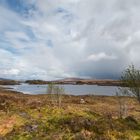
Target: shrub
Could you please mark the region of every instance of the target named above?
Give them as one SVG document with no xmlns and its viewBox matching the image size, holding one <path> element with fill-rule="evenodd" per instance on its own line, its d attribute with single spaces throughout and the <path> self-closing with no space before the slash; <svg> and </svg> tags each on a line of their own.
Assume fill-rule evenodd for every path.
<svg viewBox="0 0 140 140">
<path fill-rule="evenodd" d="M 140 104 L 140 70 L 136 69 L 133 64 L 129 66 L 122 74 L 121 79 L 122 84 L 123 82 L 124 87 L 119 89 L 121 90 L 121 91 L 124 95 L 128 95 L 136 97 L 136 98 L 139 102 Z"/>
</svg>

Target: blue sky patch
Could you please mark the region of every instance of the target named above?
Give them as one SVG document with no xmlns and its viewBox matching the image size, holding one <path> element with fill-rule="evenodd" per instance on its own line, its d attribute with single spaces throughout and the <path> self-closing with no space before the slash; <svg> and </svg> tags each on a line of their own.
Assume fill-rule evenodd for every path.
<svg viewBox="0 0 140 140">
<path fill-rule="evenodd" d="M 36 10 L 36 8 L 34 4 L 35 3 L 29 4 L 28 5 L 27 0 L 2 0 L 0 3 L 8 7 L 12 10 L 16 12 L 16 13 L 21 15 L 22 16 L 27 18 L 29 16 L 30 12 L 31 11 Z"/>
</svg>

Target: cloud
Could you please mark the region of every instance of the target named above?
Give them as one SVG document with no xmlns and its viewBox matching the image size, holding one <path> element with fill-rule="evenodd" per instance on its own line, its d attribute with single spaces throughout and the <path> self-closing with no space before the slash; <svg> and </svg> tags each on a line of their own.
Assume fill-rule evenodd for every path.
<svg viewBox="0 0 140 140">
<path fill-rule="evenodd" d="M 107 59 L 109 60 L 118 59 L 116 57 L 112 55 L 108 55 L 103 52 L 102 52 L 98 54 L 92 54 L 88 56 L 87 60 L 92 61 L 99 61 Z"/>
<path fill-rule="evenodd" d="M 11 78 L 13 77 L 20 79 L 52 79 L 68 77 L 78 77 L 101 78 L 117 78 L 125 67 L 132 62 L 138 67 L 140 67 L 139 60 L 140 48 L 139 50 L 140 38 L 140 18 L 138 13 L 140 12 L 140 0 L 107 0 L 106 2 L 102 0 L 55 0 L 51 1 L 47 0 L 36 0 L 26 1 L 20 0 L 20 2 L 13 4 L 8 0 L 0 2 L 0 70 L 1 72 L 0 77 L 7 77 Z"/>
</svg>

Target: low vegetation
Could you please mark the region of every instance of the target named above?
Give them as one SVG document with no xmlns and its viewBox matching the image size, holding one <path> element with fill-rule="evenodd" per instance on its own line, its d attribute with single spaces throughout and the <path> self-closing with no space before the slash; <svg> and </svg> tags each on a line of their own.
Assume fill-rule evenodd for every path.
<svg viewBox="0 0 140 140">
<path fill-rule="evenodd" d="M 29 95 L 17 93 L 13 93 L 12 91 L 5 91 L 4 89 L 0 89 L 0 139 L 3 140 L 65 140 L 140 140 L 140 108 L 139 104 L 135 98 L 131 97 L 120 97 L 126 104 L 127 108 L 127 112 L 126 116 L 120 117 L 120 108 L 117 97 L 97 96 L 77 96 L 61 95 L 61 107 L 53 102 L 52 101 L 52 94 L 40 95 Z M 57 88 L 54 86 L 49 89 Z M 55 99 L 58 97 L 56 94 Z M 80 102 L 81 100 L 85 102 Z M 49 91 L 47 92 L 54 93 Z"/>
<path fill-rule="evenodd" d="M 41 80 L 26 80 L 25 83 L 30 84 L 35 84 L 33 85 L 39 84 L 43 85 L 44 84 L 48 84 L 49 82 Z"/>
</svg>

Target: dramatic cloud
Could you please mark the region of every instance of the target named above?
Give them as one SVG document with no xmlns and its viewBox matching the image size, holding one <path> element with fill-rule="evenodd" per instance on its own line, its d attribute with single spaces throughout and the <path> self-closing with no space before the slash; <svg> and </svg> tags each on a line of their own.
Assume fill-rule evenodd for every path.
<svg viewBox="0 0 140 140">
<path fill-rule="evenodd" d="M 0 77 L 23 79 L 52 79 L 68 77 L 77 77 L 100 78 L 117 78 L 125 67 L 133 62 L 137 67 L 140 68 L 139 58 L 140 52 L 140 15 L 139 17 L 140 9 L 140 0 L 106 0 L 108 1 L 100 0 L 29 0 L 1 0 L 0 3 Z"/>
</svg>

